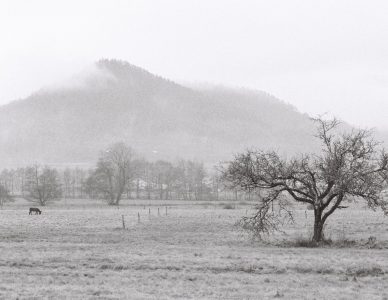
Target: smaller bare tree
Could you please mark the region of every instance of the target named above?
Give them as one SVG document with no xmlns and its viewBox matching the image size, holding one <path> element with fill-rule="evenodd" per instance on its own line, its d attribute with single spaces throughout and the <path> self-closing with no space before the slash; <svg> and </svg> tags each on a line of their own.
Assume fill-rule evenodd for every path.
<svg viewBox="0 0 388 300">
<path fill-rule="evenodd" d="M 88 181 L 89 188 L 94 194 L 103 199 L 106 200 L 109 205 L 119 205 L 123 195 L 131 181 L 134 179 L 135 172 L 134 161 L 134 151 L 123 143 L 118 143 L 113 145 L 101 154 L 96 168 L 89 178 Z"/>
<path fill-rule="evenodd" d="M 62 194 L 62 191 L 57 170 L 47 167 L 41 168 L 37 165 L 35 165 L 26 169 L 26 181 L 24 185 L 25 191 L 25 198 L 30 201 L 38 204 L 42 206 L 46 205 L 50 202 L 60 199 Z"/>
<path fill-rule="evenodd" d="M 4 185 L 0 184 L 0 207 L 3 208 L 4 204 L 8 202 L 12 202 L 13 201 L 13 197 L 10 195 L 9 191 Z"/>
</svg>

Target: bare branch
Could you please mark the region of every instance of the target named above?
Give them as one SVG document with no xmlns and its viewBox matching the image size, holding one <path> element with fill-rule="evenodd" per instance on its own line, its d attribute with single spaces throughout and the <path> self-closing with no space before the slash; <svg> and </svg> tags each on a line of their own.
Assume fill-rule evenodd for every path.
<svg viewBox="0 0 388 300">
<path fill-rule="evenodd" d="M 233 187 L 237 187 L 244 190 L 266 190 L 269 198 L 262 203 L 272 202 L 279 203 L 284 195 L 288 195 L 291 200 L 302 203 L 313 204 L 315 220 L 314 240 L 319 241 L 322 237 L 323 225 L 329 216 L 339 207 L 342 202 L 355 197 L 365 200 L 372 209 L 379 207 L 385 210 L 388 206 L 387 200 L 382 197 L 382 192 L 387 189 L 388 171 L 388 155 L 373 138 L 373 132 L 369 130 L 352 130 L 346 133 L 339 133 L 337 128 L 340 123 L 337 119 L 327 120 L 319 118 L 313 120 L 317 125 L 317 137 L 322 143 L 322 150 L 320 154 L 310 155 L 302 155 L 288 160 L 280 157 L 276 152 L 250 151 L 237 155 L 234 160 L 228 163 L 222 170 L 224 180 Z M 259 219 L 263 218 L 269 222 L 266 218 L 266 208 L 259 206 L 258 213 L 251 221 L 260 223 Z M 262 224 L 256 228 L 264 228 Z"/>
</svg>

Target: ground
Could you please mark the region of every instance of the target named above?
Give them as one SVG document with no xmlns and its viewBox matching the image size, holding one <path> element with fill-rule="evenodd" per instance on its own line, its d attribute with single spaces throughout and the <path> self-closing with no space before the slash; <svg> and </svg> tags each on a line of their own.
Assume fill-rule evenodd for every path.
<svg viewBox="0 0 388 300">
<path fill-rule="evenodd" d="M 56 204 L 43 208 L 43 215 L 28 215 L 28 203 L 11 204 L 0 210 L 0 299 L 218 299 L 388 299 L 388 219 L 379 212 L 371 212 L 361 208 L 335 212 L 326 229 L 326 236 L 334 240 L 355 240 L 356 244 L 350 243 L 341 248 L 337 247 L 311 248 L 296 247 L 293 242 L 309 235 L 312 212 L 299 208 L 296 215 L 296 224 L 287 226 L 285 235 L 278 235 L 268 244 L 254 241 L 239 230 L 234 225 L 241 217 L 252 212 L 250 204 L 239 203 L 232 209 L 225 209 L 225 205 L 207 202 L 157 201 L 128 201 L 119 209 L 106 206 L 101 203 L 80 200 L 76 202 Z M 122 229 L 122 214 L 125 221 L 126 229 Z M 367 243 L 371 235 L 375 243 Z"/>
</svg>

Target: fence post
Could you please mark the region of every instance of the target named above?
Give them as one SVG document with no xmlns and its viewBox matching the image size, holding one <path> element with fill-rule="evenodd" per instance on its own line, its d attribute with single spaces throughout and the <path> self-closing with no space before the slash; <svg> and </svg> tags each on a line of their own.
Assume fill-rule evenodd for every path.
<svg viewBox="0 0 388 300">
<path fill-rule="evenodd" d="M 165 208 L 165 213 L 167 217 L 167 205 Z"/>
<path fill-rule="evenodd" d="M 160 211 L 158 206 L 158 216 L 160 216 Z"/>
<path fill-rule="evenodd" d="M 149 207 L 149 220 L 151 217 L 151 211 Z"/>
<path fill-rule="evenodd" d="M 125 222 L 124 215 L 122 215 L 122 226 L 124 230 L 125 228 Z"/>
<path fill-rule="evenodd" d="M 138 211 L 138 223 L 140 223 L 140 213 Z"/>
</svg>

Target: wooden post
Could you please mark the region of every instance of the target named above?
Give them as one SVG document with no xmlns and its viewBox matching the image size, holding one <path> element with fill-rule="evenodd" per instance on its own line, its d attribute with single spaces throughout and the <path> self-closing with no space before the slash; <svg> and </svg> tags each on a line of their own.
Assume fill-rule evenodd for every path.
<svg viewBox="0 0 388 300">
<path fill-rule="evenodd" d="M 138 211 L 138 223 L 140 223 L 140 213 Z"/>
<path fill-rule="evenodd" d="M 160 211 L 158 206 L 158 216 L 160 216 Z"/>
<path fill-rule="evenodd" d="M 149 218 L 151 218 L 151 211 L 149 207 Z"/>
<path fill-rule="evenodd" d="M 125 228 L 125 222 L 124 215 L 122 215 L 122 226 L 124 230 Z"/>
<path fill-rule="evenodd" d="M 167 205 L 165 208 L 165 213 L 167 217 Z"/>
</svg>

